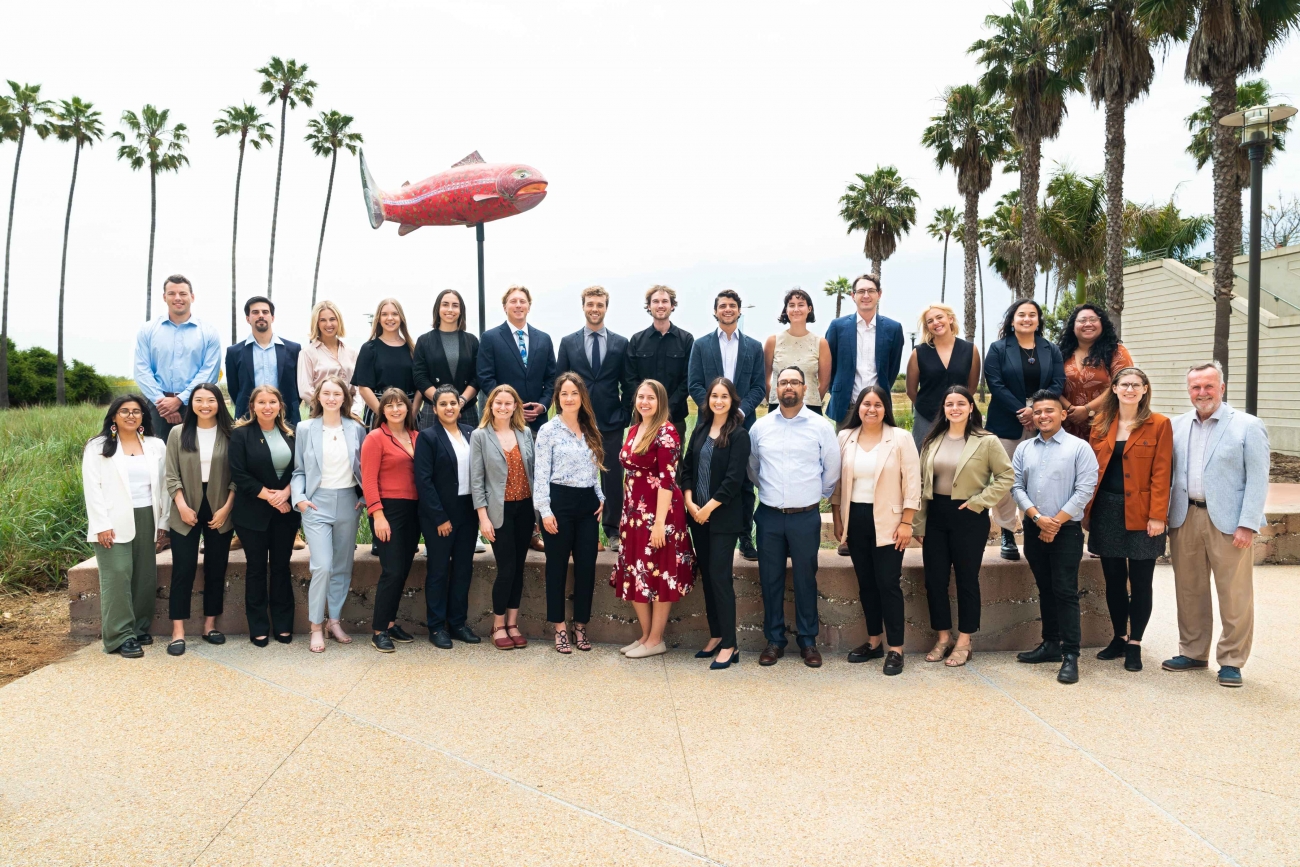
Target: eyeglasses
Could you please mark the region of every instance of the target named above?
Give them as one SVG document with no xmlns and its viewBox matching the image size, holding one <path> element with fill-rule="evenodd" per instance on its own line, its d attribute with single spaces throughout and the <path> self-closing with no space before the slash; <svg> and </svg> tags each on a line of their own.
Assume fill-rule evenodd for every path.
<svg viewBox="0 0 1300 867">
<path fill-rule="evenodd" d="M 142 417 L 143 413 L 140 409 L 120 409 L 117 414 L 128 418 L 132 417 Z"/>
<path fill-rule="evenodd" d="M 792 387 L 800 387 L 804 386 L 804 382 L 800 380 L 786 379 L 782 379 L 777 381 L 777 385 L 779 388 Z"/>
<path fill-rule="evenodd" d="M 1122 382 L 1122 383 L 1117 384 L 1116 388 L 1121 391 L 1135 391 L 1144 387 L 1144 383 L 1126 383 Z"/>
<path fill-rule="evenodd" d="M 1096 317 L 1080 317 L 1076 319 L 1076 325 L 1091 325 L 1100 324 L 1100 319 Z"/>
<path fill-rule="evenodd" d="M 871 295 L 880 295 L 879 290 L 874 288 L 868 288 L 859 290 L 857 289 L 853 290 L 851 294 L 856 297 L 858 296 Z"/>
</svg>

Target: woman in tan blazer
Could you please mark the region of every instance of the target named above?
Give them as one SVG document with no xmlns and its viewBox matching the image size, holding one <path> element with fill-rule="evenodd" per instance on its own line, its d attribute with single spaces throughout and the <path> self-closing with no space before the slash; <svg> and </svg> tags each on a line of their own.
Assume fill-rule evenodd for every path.
<svg viewBox="0 0 1300 867">
<path fill-rule="evenodd" d="M 981 414 L 970 391 L 963 386 L 951 386 L 944 392 L 941 416 L 924 439 L 921 451 L 921 506 L 914 523 L 914 536 L 921 541 L 931 625 L 938 633 L 936 646 L 925 658 L 927 662 L 945 661 L 950 668 L 965 665 L 972 655 L 971 635 L 980 629 L 980 598 L 979 573 L 990 530 L 989 510 L 1010 491 L 1014 478 L 1011 464 L 997 436 L 983 428 Z M 951 573 L 956 573 L 958 612 L 958 640 L 951 642 L 952 619 L 948 591 Z"/>
<path fill-rule="evenodd" d="M 881 386 L 874 385 L 861 390 L 854 409 L 838 436 L 841 450 L 841 480 L 831 499 L 836 536 L 841 544 L 846 544 L 859 582 L 860 598 L 868 629 L 868 641 L 848 654 L 848 662 L 863 662 L 885 656 L 884 675 L 899 675 L 903 670 L 904 606 L 901 579 L 903 552 L 912 539 L 912 519 L 921 499 L 917 448 L 909 433 L 895 426 L 891 397 Z M 888 639 L 888 654 L 882 645 Z"/>
</svg>

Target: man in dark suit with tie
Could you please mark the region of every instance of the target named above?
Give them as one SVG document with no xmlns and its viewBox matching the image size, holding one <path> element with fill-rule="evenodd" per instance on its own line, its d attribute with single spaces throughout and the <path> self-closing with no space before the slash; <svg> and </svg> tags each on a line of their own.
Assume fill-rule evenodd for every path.
<svg viewBox="0 0 1300 867">
<path fill-rule="evenodd" d="M 253 389 L 261 384 L 275 386 L 283 396 L 286 420 L 290 426 L 296 426 L 300 420 L 300 399 L 297 382 L 297 366 L 300 344 L 282 339 L 272 332 L 275 306 L 267 297 L 255 296 L 246 301 L 244 309 L 251 332 L 247 339 L 228 347 L 225 358 L 227 389 L 233 400 L 236 419 L 245 415 L 249 412 L 249 398 Z"/>
<path fill-rule="evenodd" d="M 602 439 L 605 461 L 601 474 L 601 485 L 606 499 L 602 519 L 610 550 L 617 550 L 619 535 L 618 527 L 621 514 L 623 474 L 619 455 L 629 417 L 625 402 L 633 387 L 628 379 L 625 361 L 628 345 L 627 339 L 608 330 L 604 324 L 609 297 L 604 287 L 592 286 L 582 292 L 583 313 L 587 323 L 584 328 L 561 339 L 557 359 L 557 373 L 572 371 L 581 376 L 587 388 Z"/>
<path fill-rule="evenodd" d="M 507 318 L 505 323 L 484 333 L 480 345 L 478 360 L 478 375 L 481 391 L 488 395 L 498 384 L 510 385 L 520 394 L 526 421 L 535 435 L 545 421 L 557 374 L 553 346 L 549 335 L 527 324 L 527 317 L 531 307 L 531 293 L 523 286 L 515 285 L 507 289 L 502 301 Z"/>
</svg>

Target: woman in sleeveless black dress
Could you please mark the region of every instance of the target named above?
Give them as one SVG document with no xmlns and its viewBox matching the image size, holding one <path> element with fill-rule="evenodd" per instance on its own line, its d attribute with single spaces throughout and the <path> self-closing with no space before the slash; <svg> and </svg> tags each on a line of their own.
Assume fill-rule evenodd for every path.
<svg viewBox="0 0 1300 867">
<path fill-rule="evenodd" d="M 948 388 L 955 385 L 966 387 L 973 393 L 977 390 L 981 373 L 979 351 L 972 342 L 960 339 L 955 312 L 944 304 L 932 304 L 922 312 L 917 329 L 924 334 L 923 342 L 916 347 L 908 361 L 905 386 L 913 404 L 913 419 L 912 434 L 918 448 L 939 414 L 943 397 Z M 943 363 L 943 354 L 948 354 L 948 364 Z"/>
</svg>

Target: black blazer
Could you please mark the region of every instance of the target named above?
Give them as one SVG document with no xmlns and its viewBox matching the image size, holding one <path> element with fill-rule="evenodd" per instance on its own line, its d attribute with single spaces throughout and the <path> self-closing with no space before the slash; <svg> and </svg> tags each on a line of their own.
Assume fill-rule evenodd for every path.
<svg viewBox="0 0 1300 867">
<path fill-rule="evenodd" d="M 990 403 L 985 422 L 986 428 L 1001 438 L 1018 439 L 1024 430 L 1015 413 L 1024 407 L 1027 398 L 1021 354 L 1016 336 L 1010 335 L 989 345 L 984 365 L 984 375 L 990 391 Z M 1059 395 L 1064 391 L 1065 377 L 1062 356 L 1058 347 L 1038 335 L 1036 339 L 1036 354 L 1040 369 L 1040 388 Z"/>
<path fill-rule="evenodd" d="M 254 387 L 253 346 L 244 340 L 227 348 L 225 359 L 225 368 L 228 391 L 233 399 L 236 419 L 247 415 L 249 398 Z M 300 420 L 300 396 L 298 390 L 297 366 L 301 345 L 281 338 L 282 343 L 275 343 L 277 360 L 278 388 L 284 398 L 286 418 L 290 427 L 295 427 Z"/>
<path fill-rule="evenodd" d="M 450 384 L 460 392 L 471 386 L 477 389 L 479 384 L 477 369 L 479 350 L 479 337 L 466 331 L 459 331 L 459 356 L 455 372 L 450 370 L 439 333 L 436 329 L 425 333 L 417 339 L 413 361 L 413 376 L 416 389 L 423 393 L 431 389 Z"/>
<path fill-rule="evenodd" d="M 524 367 L 513 331 L 508 321 L 483 333 L 479 349 L 477 369 L 481 389 L 488 393 L 499 384 L 511 385 L 519 394 L 523 403 L 539 403 L 549 407 L 552 400 L 556 370 L 555 355 L 549 334 L 527 325 L 529 364 Z M 540 414 L 530 426 L 535 433 L 547 418 Z"/>
<path fill-rule="evenodd" d="M 459 494 L 458 464 L 455 451 L 440 421 L 422 431 L 416 440 L 414 456 L 414 470 L 419 502 L 420 520 L 426 534 L 433 532 L 436 527 L 449 520 L 457 527 L 477 519 L 468 494 L 462 498 Z M 459 428 L 468 446 L 474 428 L 460 423 Z"/>
<path fill-rule="evenodd" d="M 593 378 L 590 362 L 588 332 L 586 327 L 561 339 L 557 360 L 557 376 L 561 373 L 571 371 L 582 377 L 590 396 L 598 428 L 602 431 L 621 431 L 628 426 L 629 418 L 624 398 L 634 389 L 628 378 L 629 372 L 625 362 L 628 345 L 627 339 L 606 329 L 605 355 L 601 360 L 600 375 Z"/>
<path fill-rule="evenodd" d="M 745 479 L 751 448 L 749 432 L 742 426 L 731 433 L 726 448 L 715 447 L 710 465 L 710 499 L 717 499 L 721 505 L 712 513 L 706 525 L 715 533 L 744 533 L 743 498 L 739 495 Z M 709 427 L 698 425 L 694 428 L 686 453 L 679 466 L 678 481 L 682 491 L 692 490 L 693 499 L 699 455 L 708 436 Z M 703 507 L 705 503 L 696 501 L 696 507 Z"/>
<path fill-rule="evenodd" d="M 292 508 L 288 514 L 282 514 L 259 496 L 263 488 L 277 490 L 289 487 L 294 468 L 292 459 L 283 474 L 276 475 L 269 447 L 265 443 L 263 432 L 257 422 L 234 428 L 228 445 L 231 477 L 236 487 L 236 495 L 232 510 L 232 518 L 236 526 L 265 532 L 273 519 L 299 522 L 300 514 Z M 296 447 L 292 435 L 285 439 L 291 450 Z"/>
</svg>

